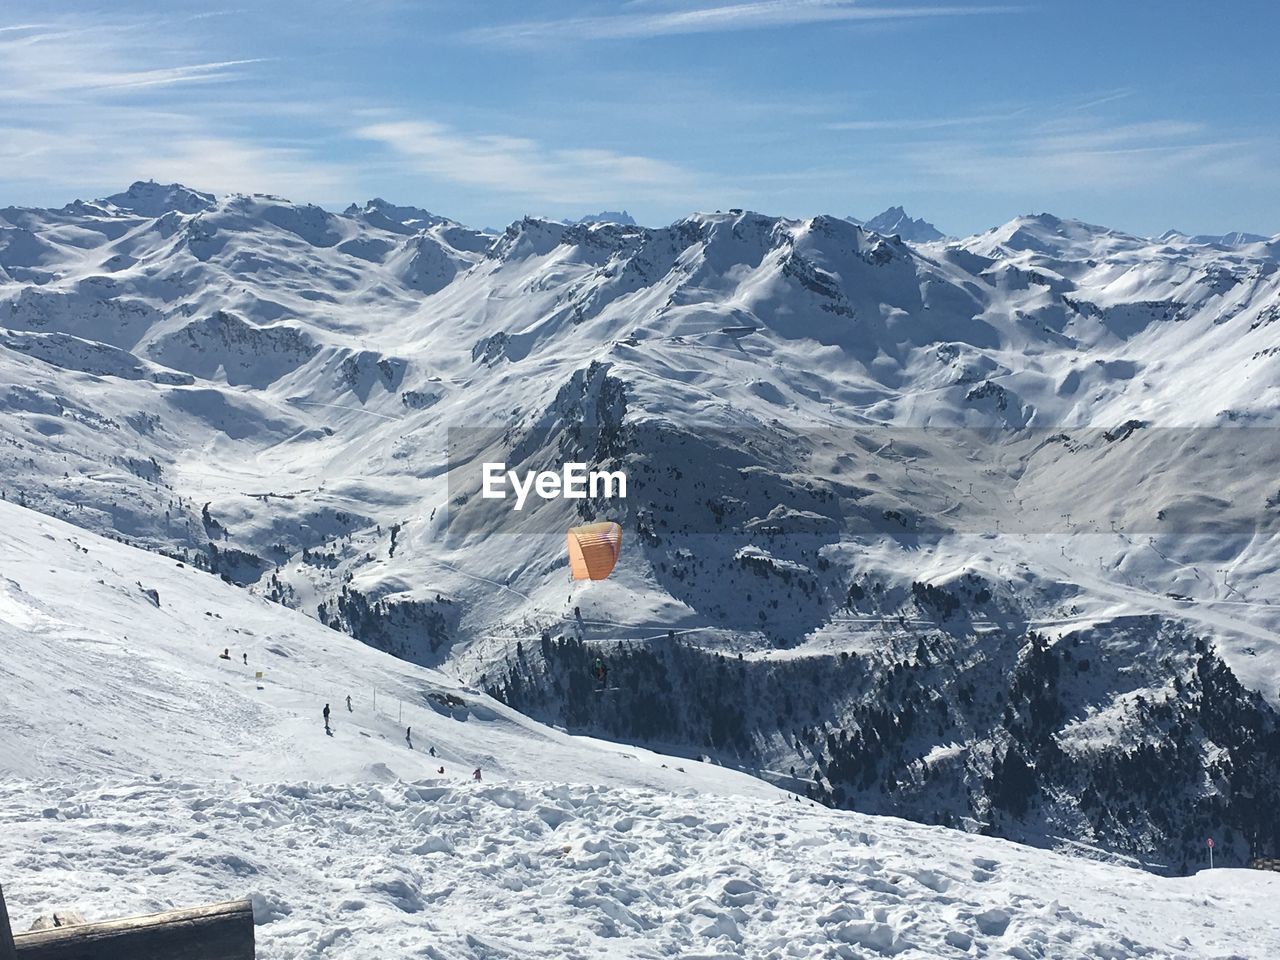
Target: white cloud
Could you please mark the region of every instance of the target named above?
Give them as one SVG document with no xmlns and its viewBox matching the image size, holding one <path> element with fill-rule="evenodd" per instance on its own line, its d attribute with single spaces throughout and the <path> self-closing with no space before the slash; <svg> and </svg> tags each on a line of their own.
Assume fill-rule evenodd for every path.
<svg viewBox="0 0 1280 960">
<path fill-rule="evenodd" d="M 0 33 L 0 89 L 6 89 L 7 108 L 0 118 L 0 182 L 94 191 L 119 189 L 138 177 L 180 181 L 212 192 L 263 191 L 323 202 L 339 202 L 373 170 L 400 179 L 426 176 L 486 200 L 498 194 L 532 208 L 621 204 L 660 199 L 664 205 L 695 204 L 696 177 L 685 169 L 660 159 L 581 144 L 559 146 L 497 132 L 470 134 L 431 120 L 402 120 L 384 110 L 356 111 L 366 119 L 351 130 L 352 106 L 288 101 L 242 81 L 263 60 L 196 57 L 189 31 L 162 31 L 136 21 L 67 21 L 51 26 L 31 26 Z M 350 138 L 382 144 L 386 153 L 373 149 L 359 162 L 325 160 L 316 144 L 326 139 L 341 145 Z M 306 131 L 302 142 L 287 142 L 271 131 L 297 126 Z M 208 88 L 214 82 L 221 84 L 215 96 Z"/>
<path fill-rule="evenodd" d="M 161 24 L 129 20 L 66 19 L 55 24 L 29 24 L 0 28 L 0 89 L 5 90 L 5 108 L 0 117 L 0 182 L 65 188 L 70 183 L 89 190 L 118 189 L 141 177 L 181 181 L 202 189 L 275 192 L 327 199 L 336 197 L 347 172 L 299 147 L 240 136 L 214 117 L 221 99 L 202 98 L 199 91 L 211 84 L 229 84 L 243 78 L 262 59 L 200 59 L 199 40 L 186 31 L 164 31 Z"/>
<path fill-rule="evenodd" d="M 358 137 L 384 144 L 417 173 L 462 185 L 506 193 L 550 204 L 586 204 L 621 201 L 661 194 L 665 200 L 693 192 L 695 176 L 683 168 L 657 159 L 594 148 L 550 148 L 530 139 L 497 134 L 466 134 L 434 121 L 399 120 L 367 124 L 354 132 Z"/>
</svg>

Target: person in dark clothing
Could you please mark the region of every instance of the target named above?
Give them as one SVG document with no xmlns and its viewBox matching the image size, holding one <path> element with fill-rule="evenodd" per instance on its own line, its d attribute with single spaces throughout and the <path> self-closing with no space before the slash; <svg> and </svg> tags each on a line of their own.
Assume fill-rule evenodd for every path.
<svg viewBox="0 0 1280 960">
<path fill-rule="evenodd" d="M 323 715 L 325 730 L 326 734 L 330 732 L 330 705 L 326 703 L 323 710 Z"/>
<path fill-rule="evenodd" d="M 477 767 L 473 773 L 473 780 L 478 782 L 482 780 L 481 772 L 481 768 Z"/>
<path fill-rule="evenodd" d="M 603 689 L 607 686 L 607 679 L 608 669 L 602 658 L 597 657 L 593 663 L 592 672 L 600 688 Z"/>
<path fill-rule="evenodd" d="M 350 695 L 347 695 L 346 700 L 346 704 L 349 712 L 352 712 L 352 701 Z"/>
<path fill-rule="evenodd" d="M 218 657 L 225 660 L 230 660 L 229 648 L 224 648 L 224 651 Z"/>
<path fill-rule="evenodd" d="M 243 662 L 246 666 L 248 665 L 247 656 L 247 652 L 242 654 L 243 658 Z"/>
<path fill-rule="evenodd" d="M 430 756 L 434 758 L 436 756 L 436 752 L 433 745 L 429 748 L 429 752 Z"/>
</svg>

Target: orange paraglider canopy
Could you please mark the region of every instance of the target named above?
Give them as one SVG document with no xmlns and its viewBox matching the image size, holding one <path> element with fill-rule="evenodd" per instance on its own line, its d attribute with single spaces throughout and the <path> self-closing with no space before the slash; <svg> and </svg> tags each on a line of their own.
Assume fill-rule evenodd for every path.
<svg viewBox="0 0 1280 960">
<path fill-rule="evenodd" d="M 623 530 L 617 522 L 600 522 L 572 528 L 567 533 L 567 543 L 571 572 L 574 579 L 602 580 L 608 577 L 616 563 L 620 552 Z"/>
</svg>

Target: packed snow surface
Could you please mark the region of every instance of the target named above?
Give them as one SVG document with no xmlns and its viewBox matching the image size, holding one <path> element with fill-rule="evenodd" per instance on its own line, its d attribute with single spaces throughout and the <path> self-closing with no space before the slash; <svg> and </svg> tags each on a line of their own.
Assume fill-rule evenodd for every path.
<svg viewBox="0 0 1280 960">
<path fill-rule="evenodd" d="M 219 898 L 232 889 L 254 898 L 260 957 L 427 958 L 876 958 L 1040 957 L 1045 958 L 1266 958 L 1280 955 L 1280 936 L 1271 914 L 1280 876 L 1230 869 L 1173 880 L 901 821 L 814 809 L 791 801 L 526 782 L 507 785 L 442 783 L 438 780 L 341 785 L 292 782 L 252 785 L 162 780 L 99 785 L 23 784 L 0 787 L 0 820 L 6 833 L 5 869 L 23 882 L 16 906 L 73 900 L 95 916 Z"/>
</svg>

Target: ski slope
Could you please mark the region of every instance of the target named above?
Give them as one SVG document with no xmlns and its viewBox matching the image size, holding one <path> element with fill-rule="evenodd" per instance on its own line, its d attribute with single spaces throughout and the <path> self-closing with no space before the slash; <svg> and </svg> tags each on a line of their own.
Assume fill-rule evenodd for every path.
<svg viewBox="0 0 1280 960">
<path fill-rule="evenodd" d="M 0 771 L 7 778 L 147 776 L 262 781 L 297 778 L 325 782 L 425 777 L 445 767 L 444 783 L 469 780 L 477 766 L 488 781 L 531 778 L 664 789 L 712 789 L 765 799 L 778 795 L 774 789 L 744 774 L 566 734 L 538 724 L 440 672 L 404 663 L 301 615 L 171 560 L 108 541 L 7 503 L 0 503 L 0 636 L 5 646 Z M 333 736 L 325 736 L 322 709 L 331 706 Z M 457 697 L 457 708 L 431 697 Z"/>
<path fill-rule="evenodd" d="M 75 905 L 94 919 L 245 895 L 253 898 L 261 958 L 493 960 L 500 958 L 1100 957 L 1261 958 L 1280 955 L 1280 931 L 1268 920 L 1280 876 L 1232 869 L 1172 880 L 940 828 L 819 808 L 735 771 L 564 734 L 538 725 L 436 671 L 409 665 L 175 561 L 104 539 L 8 503 L 0 503 L 0 872 L 18 927 L 57 906 Z M 431 709 L 432 693 L 460 697 L 466 708 Z M 333 736 L 326 736 L 319 713 L 325 701 L 334 707 Z"/>
</svg>

